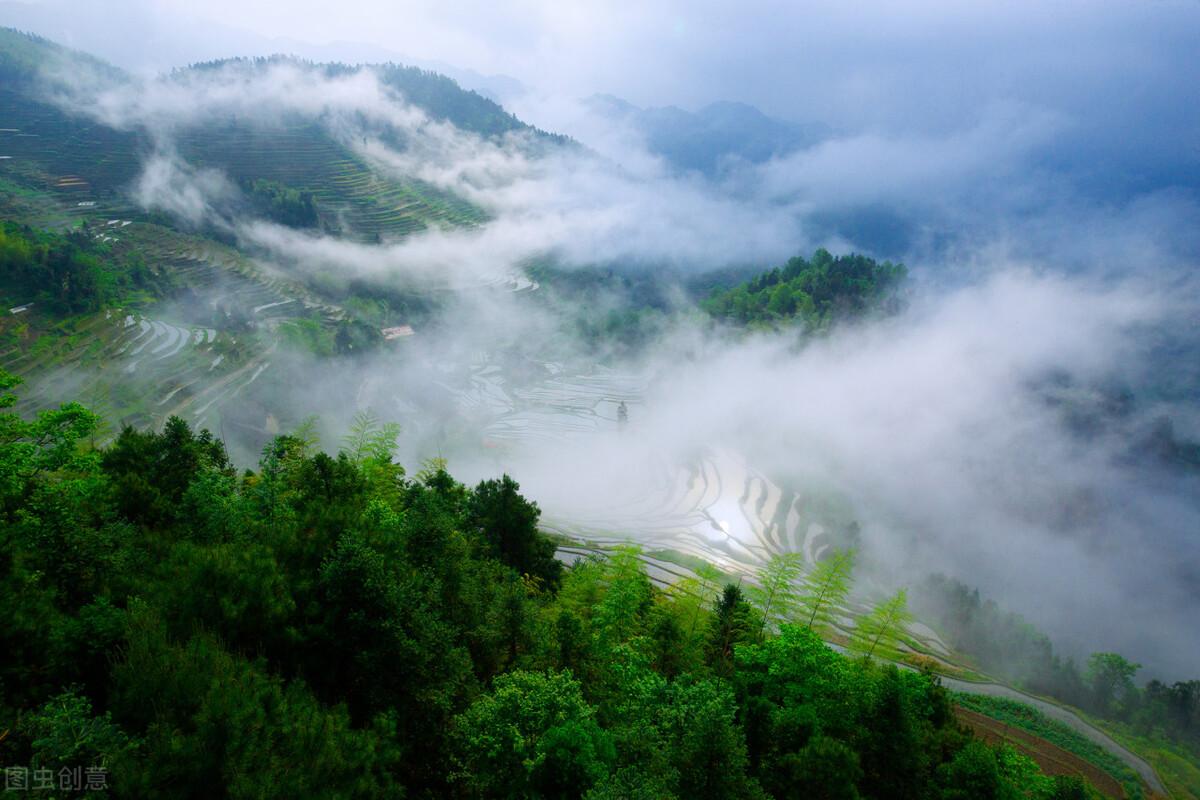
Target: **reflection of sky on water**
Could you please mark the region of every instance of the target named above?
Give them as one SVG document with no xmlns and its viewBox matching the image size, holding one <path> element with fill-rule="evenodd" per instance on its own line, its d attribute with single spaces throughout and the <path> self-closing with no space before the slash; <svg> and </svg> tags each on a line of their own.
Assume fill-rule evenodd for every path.
<svg viewBox="0 0 1200 800">
<path fill-rule="evenodd" d="M 650 376 L 614 371 L 596 364 L 577 367 L 551 362 L 514 369 L 482 353 L 474 353 L 468 368 L 460 364 L 443 368 L 433 386 L 423 390 L 423 403 L 408 389 L 393 407 L 409 419 L 404 424 L 429 427 L 428 418 L 421 420 L 422 409 L 433 397 L 442 426 L 433 431 L 437 454 L 450 458 L 456 473 L 470 481 L 507 471 L 519 478 L 526 493 L 540 502 L 546 528 L 603 545 L 632 540 L 652 549 L 666 549 L 701 557 L 729 570 L 756 566 L 774 552 L 798 551 L 810 556 L 819 555 L 828 526 L 816 524 L 796 493 L 783 490 L 732 452 L 701 452 L 688 463 L 674 463 L 639 440 L 636 426 Z M 619 424 L 617 408 L 622 401 L 629 407 L 629 426 Z"/>
</svg>

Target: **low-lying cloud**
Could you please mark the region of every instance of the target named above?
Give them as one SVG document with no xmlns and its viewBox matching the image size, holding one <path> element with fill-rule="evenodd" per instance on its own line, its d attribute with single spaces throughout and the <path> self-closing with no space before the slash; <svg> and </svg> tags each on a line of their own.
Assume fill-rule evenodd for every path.
<svg viewBox="0 0 1200 800">
<path fill-rule="evenodd" d="M 294 362 L 291 385 L 333 386 L 278 400 L 296 419 L 315 410 L 340 423 L 355 406 L 414 420 L 407 456 L 449 455 L 469 476 L 509 468 L 553 518 L 603 520 L 605 509 L 637 508 L 661 472 L 725 451 L 777 482 L 848 497 L 861 524 L 875 580 L 896 585 L 942 569 L 982 587 L 1078 648 L 1123 650 L 1169 677 L 1188 677 L 1200 655 L 1194 635 L 1200 523 L 1196 482 L 1129 457 L 1130 433 L 1145 420 L 1136 416 L 1085 435 L 1073 432 L 1045 387 L 1063 383 L 1082 394 L 1107 381 L 1141 386 L 1153 331 L 1180 329 L 1195 318 L 1195 233 L 1183 223 L 1198 209 L 1189 191 L 1164 189 L 1112 198 L 1089 195 L 1076 175 L 1044 163 L 1047 151 L 1076 120 L 1023 104 L 997 105 L 973 123 L 948 125 L 940 132 L 858 131 L 765 163 L 724 172 L 719 180 L 673 173 L 645 151 L 620 162 L 585 149 L 543 148 L 526 133 L 487 139 L 434 120 L 381 85 L 370 70 L 333 78 L 285 63 L 254 71 L 240 66 L 95 91 L 64 90 L 59 101 L 114 126 L 148 129 L 159 149 L 135 187 L 140 201 L 194 223 L 220 224 L 280 268 L 441 289 L 493 286 L 450 302 L 433 335 L 403 348 L 336 365 Z M 702 270 L 733 265 L 770 266 L 819 244 L 854 246 L 853 228 L 835 222 L 859 209 L 882 206 L 920 231 L 900 252 L 922 276 L 906 313 L 888 320 L 842 330 L 799 348 L 793 335 L 725 336 L 684 320 L 635 360 L 606 364 L 605 389 L 581 405 L 566 375 L 599 385 L 590 354 L 535 297 L 498 290 L 531 257 L 579 267 L 597 264 Z M 269 126 L 298 113 L 317 120 L 381 171 L 455 192 L 485 210 L 486 221 L 465 229 L 434 228 L 403 239 L 369 244 L 221 215 L 231 185 L 216 172 L 194 170 L 168 154 L 178 131 L 230 113 Z M 635 403 L 627 432 L 600 424 L 625 396 Z M 498 419 L 514 435 L 496 447 Z M 475 380 L 476 361 L 494 369 Z"/>
</svg>

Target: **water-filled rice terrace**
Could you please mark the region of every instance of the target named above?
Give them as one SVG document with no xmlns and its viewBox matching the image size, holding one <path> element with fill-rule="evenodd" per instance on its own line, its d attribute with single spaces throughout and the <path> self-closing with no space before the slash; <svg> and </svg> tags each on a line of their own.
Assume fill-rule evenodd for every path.
<svg viewBox="0 0 1200 800">
<path fill-rule="evenodd" d="M 93 225 L 94 236 L 110 241 L 114 248 L 134 247 L 153 271 L 168 272 L 183 294 L 175 301 L 165 300 L 136 310 L 113 309 L 56 322 L 46 329 L 35 329 L 28 339 L 0 353 L 0 367 L 25 377 L 27 384 L 21 395 L 22 410 L 29 412 L 58 405 L 66 396 L 78 397 L 113 423 L 155 427 L 174 414 L 198 425 L 220 430 L 223 409 L 269 368 L 276 345 L 274 331 L 279 322 L 304 317 L 332 325 L 342 310 L 308 298 L 298 286 L 263 272 L 238 252 L 215 243 L 131 220 L 114 219 Z"/>
<path fill-rule="evenodd" d="M 649 466 L 636 494 L 616 500 L 609 498 L 588 513 L 573 507 L 569 520 L 557 518 L 549 507 L 546 527 L 601 545 L 618 544 L 632 537 L 650 547 L 705 558 L 730 571 L 752 570 L 778 552 L 802 552 L 814 562 L 830 544 L 829 531 L 838 525 L 827 511 L 806 503 L 799 493 L 784 491 L 733 452 L 708 452 L 687 465 L 660 461 Z M 619 417 L 619 404 L 624 403 L 636 421 L 650 377 L 592 365 L 581 371 L 556 362 L 541 364 L 531 380 L 514 380 L 510 371 L 480 352 L 468 369 L 447 365 L 433 383 L 445 392 L 438 402 L 452 404 L 454 417 L 478 432 L 480 445 L 503 460 L 506 451 L 518 458 L 526 446 L 587 444 L 587 438 L 636 436 L 636 428 L 625 429 Z"/>
<path fill-rule="evenodd" d="M 662 586 L 695 575 L 693 567 L 704 561 L 734 579 L 753 584 L 755 571 L 776 553 L 799 552 L 811 567 L 831 550 L 856 543 L 851 510 L 828 491 L 780 485 L 733 451 L 707 449 L 686 460 L 673 460 L 621 442 L 637 439 L 637 420 L 644 411 L 650 376 L 619 371 L 599 365 L 570 365 L 556 362 L 514 363 L 512 359 L 480 351 L 459 363 L 431 364 L 429 384 L 418 388 L 405 381 L 398 388 L 375 375 L 366 377 L 359 389 L 356 404 L 372 406 L 404 426 L 404 437 L 429 437 L 454 465 L 475 463 L 480 476 L 507 471 L 517 476 L 543 509 L 542 528 L 563 538 L 559 554 L 568 560 L 633 542 L 640 545 L 651 577 Z M 530 450 L 587 451 L 595 444 L 598 459 L 615 453 L 648 462 L 627 464 L 631 478 L 597 489 L 588 473 L 557 475 L 548 483 L 526 459 Z M 949 649 L 930 628 L 914 624 L 899 651 L 940 664 L 946 671 L 958 671 Z M 834 641 L 847 639 L 855 617 L 865 612 L 877 588 L 864 578 L 855 597 L 835 613 Z M 625 402 L 631 422 L 622 424 L 618 409 Z M 580 491 L 561 490 L 576 481 Z"/>
</svg>

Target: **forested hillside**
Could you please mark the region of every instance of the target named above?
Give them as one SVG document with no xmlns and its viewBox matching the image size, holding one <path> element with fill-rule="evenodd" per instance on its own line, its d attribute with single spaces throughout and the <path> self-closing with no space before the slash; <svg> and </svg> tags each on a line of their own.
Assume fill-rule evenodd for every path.
<svg viewBox="0 0 1200 800">
<path fill-rule="evenodd" d="M 231 216 L 251 214 L 296 227 L 316 228 L 336 236 L 372 242 L 401 237 L 433 227 L 470 227 L 485 219 L 480 209 L 458 197 L 415 178 L 381 174 L 353 147 L 357 139 L 341 134 L 316 114 L 294 114 L 274 123 L 219 113 L 179 130 L 173 149 L 193 167 L 219 170 L 244 189 L 245 197 L 227 197 L 216 211 Z M 95 101 L 95 93 L 136 80 L 103 62 L 32 35 L 0 27 L 0 106 L 5 112 L 0 147 L 6 157 L 6 177 L 26 187 L 48 188 L 67 202 L 127 215 L 128 195 L 158 141 L 135 120 L 99 122 L 77 106 Z M 487 137 L 522 131 L 547 147 L 565 144 L 567 140 L 531 128 L 491 101 L 436 73 L 396 65 L 362 66 L 316 64 L 282 56 L 252 59 L 231 59 L 194 65 L 158 79 L 162 85 L 199 83 L 218 73 L 246 80 L 261 78 L 272 68 L 287 67 L 328 78 L 374 71 L 382 85 L 432 118 Z M 85 93 L 63 82 L 69 77 L 92 81 Z M 394 132 L 376 132 L 398 145 Z"/>
<path fill-rule="evenodd" d="M 756 327 L 769 327 L 784 323 L 799 322 L 812 329 L 827 327 L 836 318 L 849 319 L 872 310 L 894 308 L 898 301 L 896 294 L 907 273 L 905 266 L 885 261 L 881 263 L 862 255 L 833 256 L 826 249 L 818 249 L 810 261 L 800 256 L 791 258 L 783 267 L 777 267 L 729 289 L 715 291 L 703 303 L 703 307 L 713 316 L 735 324 Z"/>
<path fill-rule="evenodd" d="M 173 418 L 160 434 L 126 429 L 108 449 L 88 446 L 97 418 L 71 403 L 27 421 L 7 411 L 0 416 L 0 585 L 7 623 L 0 631 L 0 761 L 41 770 L 92 766 L 118 797 L 335 797 L 414 796 L 580 797 L 1078 798 L 1090 792 L 1075 780 L 1046 778 L 1022 755 L 976 742 L 955 725 L 948 695 L 931 676 L 835 654 L 804 623 L 766 624 L 771 598 L 752 603 L 736 585 L 691 582 L 669 593 L 654 589 L 633 549 L 564 567 L 553 558 L 554 544 L 537 531 L 539 511 L 507 476 L 466 488 L 435 463 L 411 477 L 391 461 L 397 429 L 362 418 L 335 458 L 318 451 L 305 431 L 274 439 L 255 472 L 236 472 L 217 439 Z M 17 380 L 4 375 L 3 407 L 12 407 Z"/>
<path fill-rule="evenodd" d="M 115 258 L 104 241 L 98 241 L 86 227 L 66 234 L 38 230 L 3 220 L 0 224 L 0 288 L 7 297 L 20 298 L 24 304 L 43 306 L 56 313 L 68 314 L 99 310 L 107 305 L 126 300 L 137 291 L 167 291 L 170 277 L 150 270 L 138 255 L 127 253 Z"/>
<path fill-rule="evenodd" d="M 1141 685 L 1137 678 L 1143 666 L 1115 652 L 1094 652 L 1081 664 L 1057 651 L 1049 637 L 1016 614 L 1002 610 L 995 601 L 981 598 L 979 591 L 941 575 L 933 575 L 916 591 L 914 605 L 921 617 L 935 623 L 957 650 L 976 660 L 984 670 L 1038 695 L 1056 698 L 1154 743 L 1155 747 L 1195 758 L 1200 752 L 1200 680 L 1183 680 L 1167 683 L 1153 678 Z M 1189 772 L 1200 777 L 1193 766 Z"/>
<path fill-rule="evenodd" d="M 668 106 L 643 111 L 611 99 L 612 130 L 586 145 L 538 129 L 444 75 L 391 63 L 357 64 L 355 52 L 225 59 L 215 46 L 148 77 L 13 29 L 0 28 L 0 609 L 0 778 L 37 797 L 793 798 L 888 800 L 1200 799 L 1200 686 L 1192 619 L 1200 448 L 1189 368 L 1199 342 L 1186 300 L 1194 283 L 1156 250 L 1150 269 L 1120 246 L 1177 230 L 1165 192 L 1089 217 L 1065 174 L 1020 135 L 1013 147 L 1041 166 L 1007 189 L 990 164 L 1021 173 L 1018 154 L 988 151 L 1025 126 L 974 110 L 965 129 L 887 142 L 887 127 L 813 129 L 741 103 L 717 102 L 693 115 Z M 937 247 L 877 246 L 841 223 L 895 218 Z M 759 253 L 787 253 L 798 232 L 881 255 L 816 251 L 763 271 Z M 1059 243 L 1086 241 L 1087 258 L 1133 259 L 1107 276 L 1090 276 Z M 1053 179 L 1052 201 L 1082 214 L 1051 236 L 1050 210 L 1025 203 Z M 576 101 L 531 93 L 517 103 L 533 119 L 555 119 Z M 955 164 L 975 164 L 967 190 L 918 195 Z M 930 169 L 883 169 L 911 150 L 928 155 Z M 979 158 L 941 158 L 953 147 L 980 148 Z"/>
</svg>

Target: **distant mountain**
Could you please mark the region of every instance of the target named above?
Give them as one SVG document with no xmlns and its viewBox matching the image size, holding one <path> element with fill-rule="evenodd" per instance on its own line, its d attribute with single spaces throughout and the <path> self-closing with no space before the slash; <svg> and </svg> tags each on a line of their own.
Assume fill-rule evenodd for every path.
<svg viewBox="0 0 1200 800">
<path fill-rule="evenodd" d="M 595 95 L 587 100 L 588 107 L 604 117 L 629 124 L 645 137 L 649 149 L 681 171 L 697 171 L 711 176 L 719 173 L 724 163 L 733 158 L 759 164 L 777 156 L 814 145 L 831 135 L 828 126 L 820 123 L 798 124 L 770 117 L 753 106 L 736 102 L 716 102 L 691 113 L 675 106 L 642 108 L 610 95 Z"/>
<path fill-rule="evenodd" d="M 307 211 L 326 232 L 366 241 L 401 236 L 435 226 L 475 225 L 484 218 L 481 211 L 465 201 L 415 178 L 401 179 L 379 173 L 357 152 L 351 137 L 315 117 L 294 114 L 272 124 L 223 114 L 177 129 L 173 144 L 178 154 L 192 166 L 218 169 L 239 185 L 258 187 L 271 197 L 304 197 Z M 140 80 L 102 61 L 29 34 L 0 27 L 0 149 L 5 176 L 27 185 L 47 186 L 83 209 L 100 204 L 124 209 L 129 191 L 154 143 L 146 130 L 111 128 L 48 101 L 46 68 L 62 73 L 93 75 L 101 85 Z M 430 71 L 397 65 L 356 66 L 311 63 L 281 56 L 235 59 L 194 65 L 160 80 L 185 80 L 208 71 L 244 71 L 248 77 L 284 63 L 332 77 L 373 69 L 381 81 L 432 117 L 485 137 L 518 131 L 531 133 L 531 140 L 551 148 L 567 140 L 531 128 L 491 100 L 460 87 L 453 79 Z M 402 135 L 385 128 L 376 133 L 386 138 Z"/>
<path fill-rule="evenodd" d="M 337 41 L 319 44 L 286 37 L 265 36 L 228 25 L 190 17 L 183 25 L 177 16 L 164 16 L 143 0 L 107 0 L 103 3 L 80 3 L 73 0 L 43 0 L 37 4 L 0 0 L 0 26 L 28 31 L 97 55 L 120 67 L 141 74 L 163 72 L 188 64 L 230 57 L 283 53 L 318 62 L 373 63 L 403 63 L 451 77 L 461 86 L 498 102 L 525 91 L 521 82 L 507 75 L 488 75 L 440 61 L 421 60 L 380 45 L 355 41 Z"/>
</svg>

